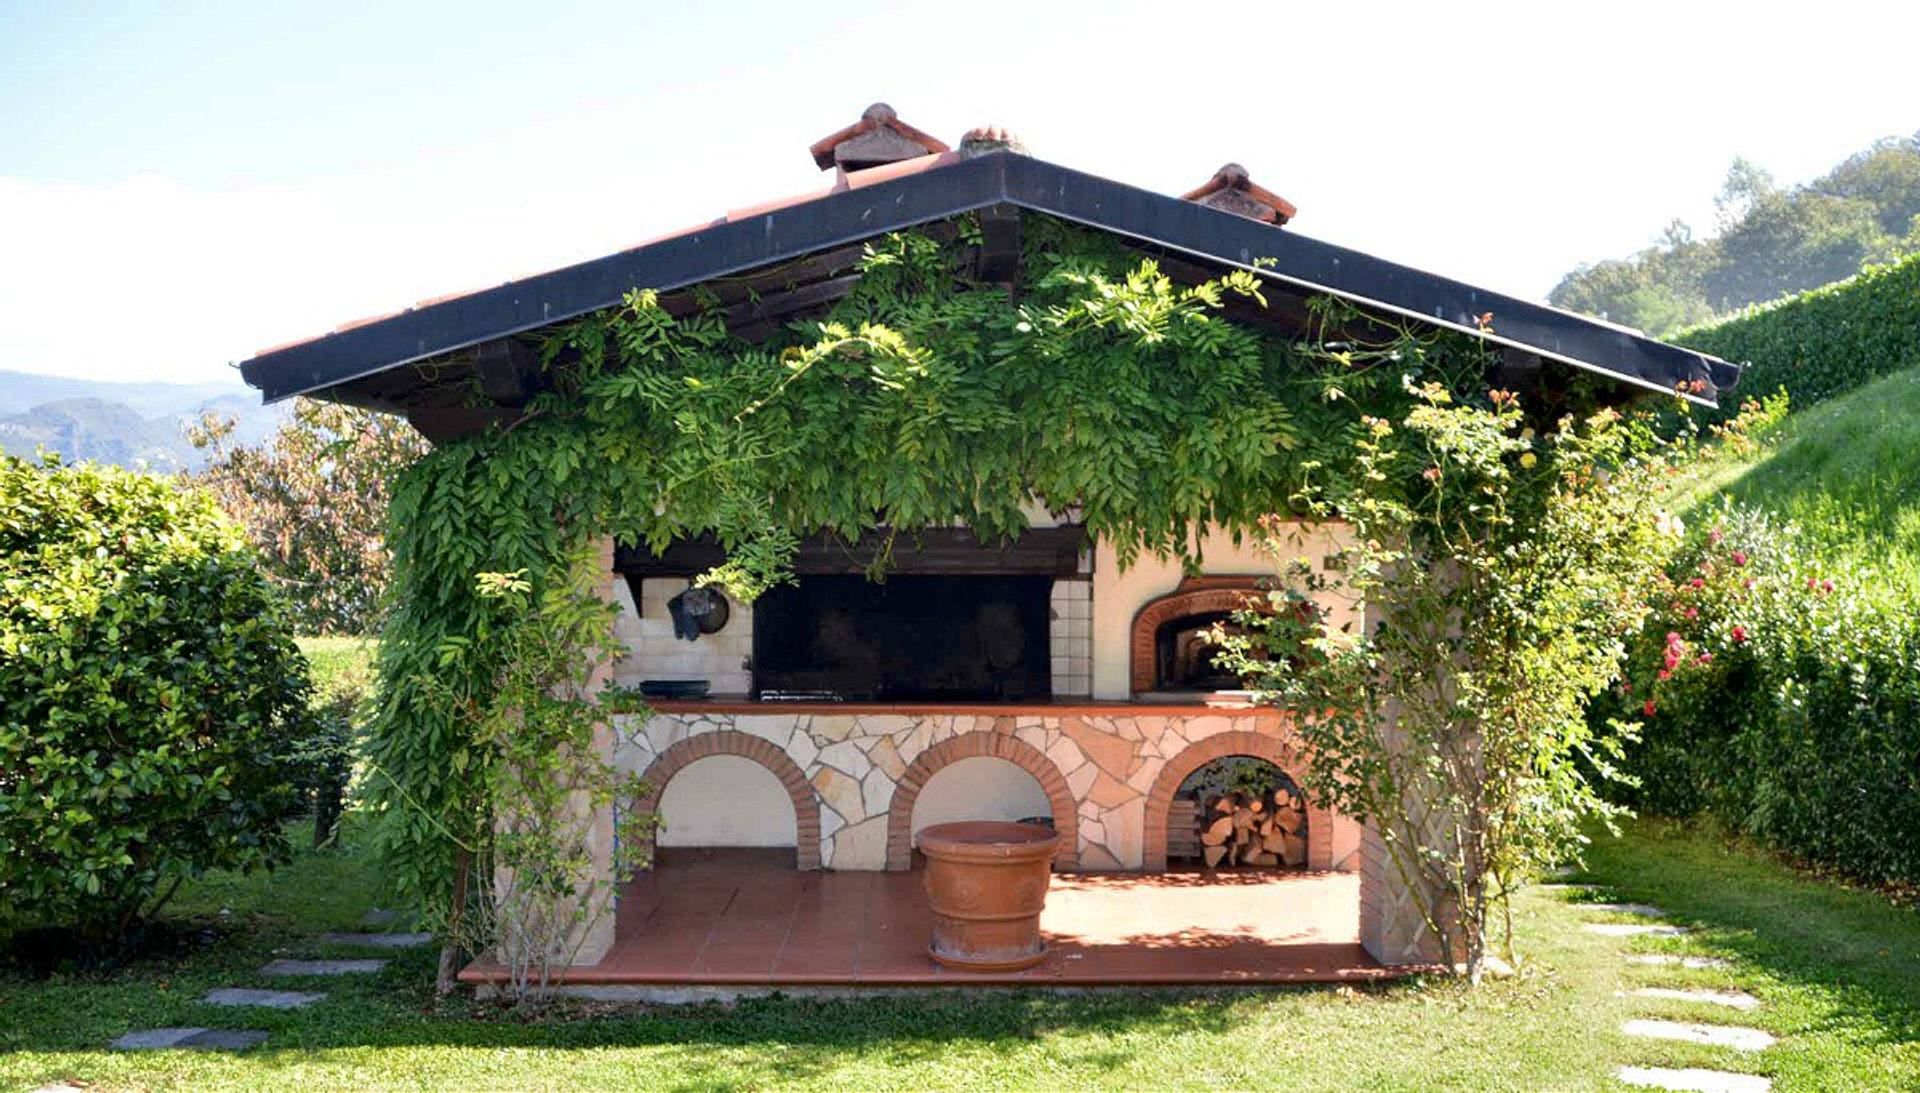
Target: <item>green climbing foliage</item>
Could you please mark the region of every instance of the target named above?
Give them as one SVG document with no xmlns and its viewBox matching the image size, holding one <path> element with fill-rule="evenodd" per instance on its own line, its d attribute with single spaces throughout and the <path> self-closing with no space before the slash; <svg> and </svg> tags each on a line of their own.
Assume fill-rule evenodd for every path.
<svg viewBox="0 0 1920 1093">
<path fill-rule="evenodd" d="M 391 511 L 395 601 L 381 648 L 382 688 L 370 747 L 372 796 L 393 814 L 384 829 L 392 876 L 438 920 L 449 918 L 462 848 L 485 860 L 496 807 L 486 796 L 502 757 L 434 695 L 483 692 L 507 653 L 481 636 L 496 608 L 477 591 L 477 573 L 519 573 L 535 603 L 600 536 L 662 548 L 673 540 L 710 533 L 726 548 L 728 561 L 704 578 L 747 600 L 785 579 L 799 539 L 826 531 L 852 542 L 875 528 L 891 533 L 869 564 L 884 575 L 892 541 L 960 520 L 990 541 L 1019 535 L 1034 499 L 1056 512 L 1069 510 L 1125 564 L 1145 553 L 1198 565 L 1198 532 L 1208 524 L 1251 533 L 1262 516 L 1287 508 L 1306 481 L 1337 483 L 1369 416 L 1399 419 L 1423 383 L 1484 400 L 1485 347 L 1465 336 L 1356 340 L 1354 316 L 1331 302 L 1315 303 L 1306 336 L 1291 339 L 1227 317 L 1229 307 L 1264 308 L 1259 276 L 1244 271 L 1186 286 L 1112 240 L 1041 218 L 1027 219 L 1022 282 L 1011 288 L 969 277 L 969 234 L 898 233 L 870 245 L 857 287 L 824 316 L 751 344 L 730 334 L 712 301 L 670 312 L 651 291 L 551 332 L 541 349 L 553 385 L 514 424 L 441 446 L 399 476 Z"/>
</svg>

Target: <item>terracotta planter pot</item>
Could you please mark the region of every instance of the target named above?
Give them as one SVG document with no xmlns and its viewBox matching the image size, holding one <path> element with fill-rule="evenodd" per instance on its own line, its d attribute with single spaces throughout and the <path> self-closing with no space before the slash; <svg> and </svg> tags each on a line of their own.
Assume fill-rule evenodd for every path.
<svg viewBox="0 0 1920 1093">
<path fill-rule="evenodd" d="M 961 970 L 1002 971 L 1030 967 L 1044 958 L 1046 950 L 1039 933 L 1039 919 L 1047 894 L 1051 863 L 1061 836 L 1041 825 L 1004 822 L 972 821 L 931 826 L 919 833 L 918 847 L 927 859 L 925 882 L 934 919 L 930 956 L 940 964 Z"/>
</svg>

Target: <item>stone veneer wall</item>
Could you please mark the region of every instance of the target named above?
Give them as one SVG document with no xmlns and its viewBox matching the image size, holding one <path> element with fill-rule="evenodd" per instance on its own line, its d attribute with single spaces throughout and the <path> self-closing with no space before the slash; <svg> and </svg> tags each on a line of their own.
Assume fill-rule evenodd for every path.
<svg viewBox="0 0 1920 1093">
<path fill-rule="evenodd" d="M 912 800 L 927 779 L 947 762 L 980 754 L 1008 759 L 1035 775 L 1054 804 L 1056 828 L 1069 837 L 1058 862 L 1068 868 L 1135 870 L 1165 865 L 1165 801 L 1148 798 L 1170 796 L 1181 778 L 1206 760 L 1225 754 L 1291 755 L 1292 735 L 1277 712 L 1228 710 L 1200 715 L 1154 713 L 1147 707 L 1139 714 L 844 714 L 815 712 L 675 713 L 615 718 L 614 762 L 623 772 L 663 774 L 702 754 L 739 754 L 756 757 L 777 774 L 802 807 L 801 777 L 817 802 L 817 826 L 803 820 L 797 853 L 803 868 L 815 861 L 829 868 L 863 870 L 906 867 Z M 1354 869 L 1360 828 L 1345 817 L 1317 815 L 1310 819 L 1310 862 L 1317 868 Z M 1149 833 L 1150 810 L 1162 830 Z M 723 733 L 724 745 L 703 740 Z"/>
</svg>

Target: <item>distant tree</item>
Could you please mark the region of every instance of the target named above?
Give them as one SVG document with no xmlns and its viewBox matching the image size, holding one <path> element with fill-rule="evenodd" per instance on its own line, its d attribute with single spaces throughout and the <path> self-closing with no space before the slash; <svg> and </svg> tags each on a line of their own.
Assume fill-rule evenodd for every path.
<svg viewBox="0 0 1920 1093">
<path fill-rule="evenodd" d="M 1711 319 L 1714 315 L 1849 277 L 1868 264 L 1888 261 L 1920 249 L 1920 136 L 1879 141 L 1805 186 L 1782 189 L 1765 169 L 1742 157 L 1733 161 L 1716 202 L 1715 237 L 1699 241 L 1680 221 L 1672 222 L 1654 245 L 1631 256 L 1582 266 L 1567 274 L 1548 296 L 1554 305 L 1602 317 L 1660 335 Z"/>
<path fill-rule="evenodd" d="M 232 445 L 233 420 L 206 415 L 189 432 L 189 440 L 210 454 L 209 466 L 194 476 L 244 528 L 295 609 L 296 622 L 304 633 L 370 633 L 387 579 L 389 563 L 384 534 L 392 476 L 429 448 L 403 419 L 337 404 L 299 399 L 289 420 L 261 446 Z"/>
<path fill-rule="evenodd" d="M 1703 273 L 1718 259 L 1714 242 L 1696 240 L 1689 226 L 1677 219 L 1669 223 L 1657 245 L 1627 259 L 1608 260 L 1569 273 L 1549 296 L 1554 305 L 1599 317 L 1659 335 L 1705 320 L 1713 315 L 1701 285 Z"/>
<path fill-rule="evenodd" d="M 1920 131 L 1907 138 L 1883 140 L 1843 162 L 1811 188 L 1839 197 L 1865 200 L 1876 208 L 1881 230 L 1891 236 L 1904 236 L 1913 228 L 1916 217 L 1920 217 Z"/>
</svg>

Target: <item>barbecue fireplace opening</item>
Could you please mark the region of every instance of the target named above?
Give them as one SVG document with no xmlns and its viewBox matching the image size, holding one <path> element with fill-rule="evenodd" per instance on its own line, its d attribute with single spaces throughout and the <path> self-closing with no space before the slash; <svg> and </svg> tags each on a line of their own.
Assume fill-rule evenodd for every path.
<svg viewBox="0 0 1920 1093">
<path fill-rule="evenodd" d="M 768 591 L 754 604 L 754 684 L 757 698 L 809 697 L 898 701 L 1023 701 L 1050 696 L 1049 628 L 1051 577 L 1035 575 L 896 575 L 880 583 L 858 575 L 801 575 L 796 583 Z"/>
</svg>

